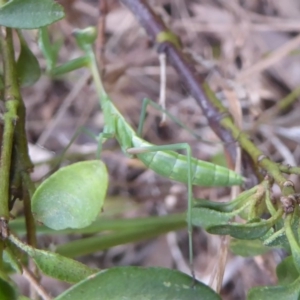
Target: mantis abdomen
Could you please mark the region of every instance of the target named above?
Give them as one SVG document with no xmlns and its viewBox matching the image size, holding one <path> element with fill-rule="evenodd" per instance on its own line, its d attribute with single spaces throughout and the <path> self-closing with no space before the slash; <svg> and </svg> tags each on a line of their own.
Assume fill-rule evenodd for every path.
<svg viewBox="0 0 300 300">
<path fill-rule="evenodd" d="M 187 174 L 188 166 L 187 157 L 174 151 L 159 151 L 155 152 L 149 152 L 137 154 L 137 157 L 149 168 L 160 175 L 182 183 L 187 183 Z M 219 166 L 209 162 L 198 160 L 192 157 L 192 183 L 193 185 L 209 187 L 214 186 L 220 186 L 218 187 L 226 186 L 241 185 L 243 182 L 243 177 L 231 170 L 221 166 Z M 134 136 L 132 140 L 133 146 L 139 148 L 153 146 L 153 145 L 136 136 Z"/>
</svg>

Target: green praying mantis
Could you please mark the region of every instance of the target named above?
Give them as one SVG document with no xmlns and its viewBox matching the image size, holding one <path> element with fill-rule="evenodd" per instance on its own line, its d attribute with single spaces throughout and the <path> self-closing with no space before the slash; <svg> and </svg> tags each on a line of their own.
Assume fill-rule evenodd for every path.
<svg viewBox="0 0 300 300">
<path fill-rule="evenodd" d="M 97 136 L 100 152 L 102 143 L 111 138 L 116 138 L 124 153 L 134 155 L 150 169 L 160 175 L 182 183 L 186 183 L 188 187 L 188 202 L 187 215 L 189 242 L 189 256 L 191 269 L 193 274 L 192 227 L 191 215 L 192 213 L 192 185 L 211 187 L 209 186 L 226 186 L 241 185 L 245 179 L 242 176 L 226 168 L 208 162 L 202 161 L 192 157 L 190 145 L 186 143 L 181 143 L 169 145 L 154 145 L 144 140 L 140 137 L 142 130 L 143 121 L 147 105 L 152 101 L 146 98 L 143 105 L 138 133 L 129 125 L 110 99 L 104 88 L 99 72 L 95 55 L 93 49 L 93 44 L 97 36 L 94 28 L 90 27 L 85 29 L 75 31 L 74 34 L 78 45 L 84 52 L 84 56 L 70 61 L 62 65 L 55 67 L 55 63 L 51 57 L 48 50 L 50 45 L 45 28 L 42 29 L 40 42 L 42 50 L 48 62 L 50 74 L 54 76 L 61 75 L 82 67 L 86 67 L 90 69 L 105 121 L 104 131 Z M 175 150 L 186 150 L 186 155 L 178 154 Z"/>
</svg>

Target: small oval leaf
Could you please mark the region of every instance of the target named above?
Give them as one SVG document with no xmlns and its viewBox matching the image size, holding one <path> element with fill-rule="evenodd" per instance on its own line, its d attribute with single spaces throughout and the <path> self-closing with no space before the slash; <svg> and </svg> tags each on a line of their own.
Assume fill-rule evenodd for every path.
<svg viewBox="0 0 300 300">
<path fill-rule="evenodd" d="M 17 69 L 18 78 L 21 86 L 30 86 L 34 84 L 40 77 L 41 73 L 40 68 L 38 61 L 27 45 L 27 44 L 22 35 L 19 31 L 18 33 L 19 39 L 20 39 L 21 49 L 20 55 L 17 61 L 16 67 Z"/>
<path fill-rule="evenodd" d="M 256 192 L 258 188 L 258 186 L 256 186 L 251 189 L 243 192 L 238 197 L 231 201 L 227 202 L 216 202 L 203 199 L 194 199 L 194 207 L 203 207 L 215 210 L 221 212 L 230 212 L 236 209 L 237 208 L 239 208 L 245 204 L 245 201 L 248 201 L 249 197 L 253 196 Z"/>
<path fill-rule="evenodd" d="M 213 210 L 214 209 L 202 208 L 197 207 L 192 209 L 192 224 L 199 227 L 206 228 L 212 226 L 218 225 L 223 223 L 227 223 L 233 216 L 230 214 L 217 211 Z"/>
<path fill-rule="evenodd" d="M 288 252 L 290 252 L 290 247 L 285 233 L 285 229 L 283 228 L 281 228 L 281 229 L 273 233 L 269 236 L 267 238 L 263 239 L 263 244 L 268 247 L 281 248 L 287 249 L 285 250 Z"/>
<path fill-rule="evenodd" d="M 199 226 L 205 228 L 225 224 L 223 225 L 227 225 L 226 223 L 235 216 L 237 215 L 246 209 L 251 203 L 252 202 L 245 202 L 243 206 L 240 206 L 235 210 L 228 212 L 223 212 L 208 208 L 204 207 L 194 207 L 192 210 L 192 224 L 195 226 Z"/>
<path fill-rule="evenodd" d="M 9 240 L 33 259 L 39 268 L 44 274 L 57 279 L 67 282 L 72 283 L 76 283 L 97 272 L 98 270 L 90 268 L 79 262 L 74 260 L 52 252 L 37 249 L 23 243 L 14 236 L 10 234 Z"/>
<path fill-rule="evenodd" d="M 82 228 L 91 224 L 96 218 L 102 208 L 108 184 L 108 175 L 105 165 L 99 160 L 79 162 L 69 166 L 62 168 L 47 179 L 40 185 L 34 194 L 32 200 L 32 211 L 36 220 L 55 230 L 59 230 L 69 228 Z"/>
<path fill-rule="evenodd" d="M 213 226 L 206 229 L 209 233 L 221 235 L 229 235 L 235 238 L 244 240 L 249 239 L 256 239 L 261 237 L 266 234 L 269 230 L 277 221 L 281 217 L 284 212 L 280 208 L 274 216 L 267 220 L 263 220 L 256 222 L 249 222 L 245 224 L 236 223 L 232 223 L 224 225 Z"/>
<path fill-rule="evenodd" d="M 200 282 L 193 282 L 193 279 L 185 274 L 175 270 L 160 268 L 122 267 L 118 267 L 100 272 L 90 277 L 74 286 L 56 298 L 54 300 L 82 300 L 83 294 L 85 299 L 94 300 L 118 300 L 122 299 L 139 300 L 143 299 L 152 300 L 162 299 L 167 300 L 197 300 L 201 299 L 210 300 L 221 300 L 220 296 L 207 286 Z"/>
<path fill-rule="evenodd" d="M 3 252 L 3 261 L 8 264 L 11 268 L 11 269 L 20 274 L 22 274 L 22 268 L 19 261 L 18 260 L 14 254 L 8 246 Z"/>
<path fill-rule="evenodd" d="M 34 29 L 49 25 L 63 18 L 64 16 L 64 12 L 62 6 L 52 0 L 13 0 L 0 7 L 0 25 L 13 28 L 26 29 Z"/>
<path fill-rule="evenodd" d="M 262 241 L 258 240 L 251 240 L 247 241 L 243 240 L 233 239 L 230 242 L 230 249 L 235 255 L 239 255 L 245 257 L 250 257 L 254 256 L 261 255 L 271 250 L 271 249 L 263 245 Z"/>
</svg>

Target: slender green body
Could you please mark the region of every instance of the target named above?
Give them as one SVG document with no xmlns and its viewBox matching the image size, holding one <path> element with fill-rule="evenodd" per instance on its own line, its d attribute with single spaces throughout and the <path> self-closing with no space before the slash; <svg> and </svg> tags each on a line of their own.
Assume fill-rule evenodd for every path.
<svg viewBox="0 0 300 300">
<path fill-rule="evenodd" d="M 162 151 L 141 153 L 136 155 L 148 168 L 160 175 L 182 183 L 187 183 L 187 172 L 188 166 L 187 157 L 176 152 L 168 150 L 170 151 Z M 106 133 L 112 134 L 115 136 L 125 153 L 128 148 L 139 148 L 153 146 L 151 143 L 149 143 L 136 135 L 136 133 L 133 129 L 127 122 L 105 93 L 100 99 L 100 104 L 104 114 L 105 122 L 110 131 Z M 226 186 L 241 185 L 243 182 L 243 177 L 227 168 L 213 164 L 209 162 L 198 160 L 192 157 L 192 184 L 199 186 Z"/>
<path fill-rule="evenodd" d="M 77 41 L 80 47 L 85 51 L 86 55 L 56 68 L 52 73 L 57 75 L 65 73 L 81 66 L 87 66 L 91 70 L 105 121 L 105 128 L 101 138 L 111 137 L 115 137 L 118 141 L 124 152 L 127 153 L 129 149 L 143 149 L 146 151 L 138 151 L 133 153 L 150 169 L 160 175 L 176 181 L 189 184 L 188 176 L 191 177 L 190 185 L 207 186 L 226 186 L 241 185 L 244 180 L 242 176 L 227 168 L 193 158 L 187 152 L 187 155 L 182 155 L 170 149 L 175 149 L 170 144 L 167 150 L 161 150 L 162 146 L 155 146 L 139 137 L 135 131 L 127 122 L 115 106 L 105 91 L 99 74 L 96 59 L 93 51 L 91 42 L 96 36 L 95 31 L 88 27 L 87 30 L 77 31 Z M 184 149 L 190 152 L 189 144 L 178 144 L 176 150 L 180 149 Z M 148 147 L 152 147 L 151 151 Z M 190 165 L 188 161 L 190 158 Z"/>
<path fill-rule="evenodd" d="M 182 183 L 186 183 L 188 187 L 188 201 L 187 214 L 189 241 L 190 263 L 193 276 L 194 277 L 193 265 L 192 228 L 192 185 L 205 186 L 228 186 L 239 185 L 243 183 L 243 177 L 236 173 L 226 168 L 215 165 L 211 163 L 195 159 L 191 157 L 191 151 L 190 147 L 187 143 L 183 143 L 171 145 L 159 146 L 153 145 L 140 138 L 130 125 L 126 121 L 105 92 L 99 73 L 95 56 L 93 52 L 92 45 L 97 36 L 96 32 L 94 28 L 88 28 L 83 30 L 78 30 L 75 34 L 78 44 L 84 51 L 86 55 L 82 58 L 76 59 L 66 64 L 56 68 L 52 73 L 57 75 L 65 73 L 80 66 L 85 67 L 89 67 L 92 73 L 96 89 L 104 116 L 105 122 L 104 131 L 100 134 L 98 139 L 100 152 L 102 142 L 106 139 L 112 137 L 116 138 L 125 153 L 133 153 L 149 168 L 160 175 Z M 177 150 L 181 149 L 186 151 L 186 157 L 172 150 Z M 137 131 L 141 132 L 141 126 Z"/>
</svg>

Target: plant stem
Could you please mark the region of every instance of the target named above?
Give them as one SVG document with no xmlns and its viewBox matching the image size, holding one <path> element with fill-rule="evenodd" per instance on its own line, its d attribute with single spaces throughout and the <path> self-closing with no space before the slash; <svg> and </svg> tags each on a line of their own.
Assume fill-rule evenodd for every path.
<svg viewBox="0 0 300 300">
<path fill-rule="evenodd" d="M 1 49 L 3 53 L 4 79 L 5 86 L 4 99 L 6 111 L 4 114 L 4 126 L 2 142 L 2 148 L 0 166 L 0 217 L 7 221 L 9 218 L 9 203 L 11 194 L 13 189 L 19 193 L 17 197 L 24 197 L 25 214 L 28 230 L 28 243 L 34 246 L 36 245 L 35 226 L 31 211 L 30 198 L 34 192 L 34 186 L 28 174 L 32 170 L 33 166 L 29 157 L 28 151 L 27 140 L 25 129 L 25 122 L 26 110 L 20 93 L 14 55 L 14 50 L 12 36 L 12 30 L 8 28 L 3 28 L 4 33 L 1 40 Z M 20 179 L 15 182 L 10 182 L 13 174 Z M 12 159 L 15 160 L 12 166 Z M 15 156 L 12 155 L 14 149 Z"/>
<path fill-rule="evenodd" d="M 7 220 L 9 219 L 9 200 L 10 193 L 9 188 L 11 159 L 15 126 L 18 120 L 17 113 L 19 104 L 20 96 L 15 65 L 12 35 L 12 30 L 8 28 L 2 27 L 1 46 L 4 71 L 4 79 L 5 89 L 4 96 L 5 108 L 6 110 L 3 117 L 4 119 L 4 126 L 2 142 L 2 148 L 0 166 L 1 166 L 0 171 L 0 218 Z"/>
<path fill-rule="evenodd" d="M 24 211 L 26 223 L 27 235 L 27 243 L 32 246 L 36 248 L 36 229 L 34 219 L 31 210 L 31 198 L 35 190 L 35 187 L 29 175 L 33 168 L 33 165 L 30 159 L 28 152 L 28 146 L 27 138 L 25 130 L 25 122 L 26 110 L 23 102 L 20 96 L 20 102 L 18 112 L 18 124 L 17 122 L 14 138 L 15 146 L 17 150 L 17 166 L 15 172 L 19 172 L 21 179 L 21 183 L 22 194 L 24 206 Z"/>
<path fill-rule="evenodd" d="M 287 179 L 283 175 L 278 164 L 272 161 L 267 157 L 265 156 L 263 152 L 259 149 L 255 145 L 244 132 L 242 132 L 237 128 L 229 117 L 225 117 L 221 122 L 222 125 L 231 132 L 234 137 L 239 143 L 242 148 L 247 152 L 255 163 L 268 172 L 269 175 L 273 177 L 275 182 L 279 185 L 283 196 L 287 196 L 295 193 L 295 189 L 292 183 L 288 184 Z"/>
<path fill-rule="evenodd" d="M 300 175 L 300 167 L 294 167 L 287 165 L 280 165 L 279 167 L 281 171 L 287 174 L 293 174 Z"/>
</svg>

